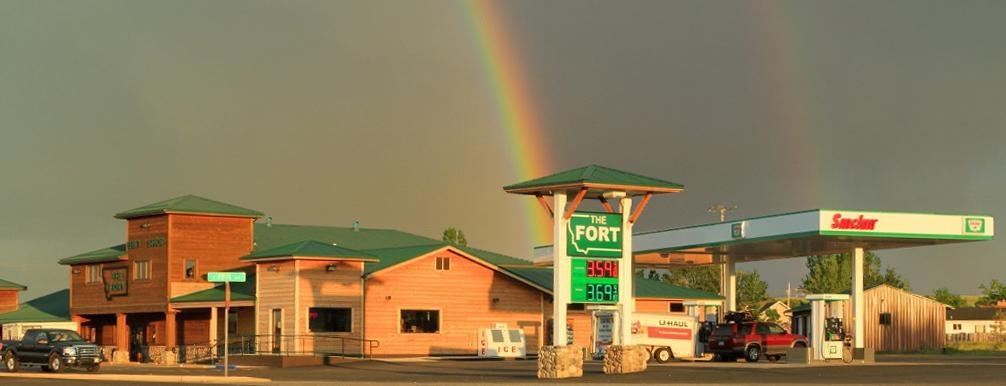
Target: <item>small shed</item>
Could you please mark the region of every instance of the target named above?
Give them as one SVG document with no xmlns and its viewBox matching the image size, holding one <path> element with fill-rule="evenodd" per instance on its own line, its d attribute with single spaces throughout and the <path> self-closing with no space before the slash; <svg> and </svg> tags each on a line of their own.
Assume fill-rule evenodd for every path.
<svg viewBox="0 0 1006 386">
<path fill-rule="evenodd" d="M 20 305 L 18 310 L 0 314 L 0 327 L 2 327 L 2 336 L 4 340 L 19 340 L 26 330 L 34 328 L 55 328 L 77 330 L 78 326 L 76 322 L 71 321 L 69 314 L 69 289 L 64 289 L 32 300 Z"/>
<path fill-rule="evenodd" d="M 872 347 L 879 352 L 909 352 L 933 350 L 939 350 L 945 347 L 946 338 L 945 327 L 948 306 L 930 298 L 884 284 L 864 289 L 865 321 L 864 325 L 865 333 L 864 341 L 866 347 Z M 810 318 L 810 306 L 793 308 L 792 313 L 795 332 L 805 334 Z M 847 333 L 853 332 L 851 309 L 850 304 L 842 304 L 844 311 L 843 323 Z M 836 303 L 847 303 L 843 301 Z"/>
</svg>

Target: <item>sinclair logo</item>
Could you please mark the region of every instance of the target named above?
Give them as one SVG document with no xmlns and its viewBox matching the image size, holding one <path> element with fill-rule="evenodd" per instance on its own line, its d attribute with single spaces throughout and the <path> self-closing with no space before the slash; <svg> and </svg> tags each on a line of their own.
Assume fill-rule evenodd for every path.
<svg viewBox="0 0 1006 386">
<path fill-rule="evenodd" d="M 842 217 L 842 213 L 836 213 L 833 217 L 831 227 L 832 229 L 853 230 L 874 230 L 876 223 L 880 220 L 866 218 L 862 215 L 855 217 Z"/>
<path fill-rule="evenodd" d="M 975 218 L 969 217 L 964 219 L 965 226 L 964 231 L 966 233 L 985 233 L 985 218 Z"/>
</svg>

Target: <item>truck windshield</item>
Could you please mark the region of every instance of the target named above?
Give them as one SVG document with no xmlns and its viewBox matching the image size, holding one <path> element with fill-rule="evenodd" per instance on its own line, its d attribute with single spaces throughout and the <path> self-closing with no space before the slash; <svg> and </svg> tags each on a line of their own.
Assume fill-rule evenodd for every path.
<svg viewBox="0 0 1006 386">
<path fill-rule="evenodd" d="M 50 338 L 50 342 L 67 342 L 82 341 L 84 340 L 80 335 L 73 331 L 65 330 L 67 331 L 60 331 L 49 331 L 48 334 Z"/>
</svg>

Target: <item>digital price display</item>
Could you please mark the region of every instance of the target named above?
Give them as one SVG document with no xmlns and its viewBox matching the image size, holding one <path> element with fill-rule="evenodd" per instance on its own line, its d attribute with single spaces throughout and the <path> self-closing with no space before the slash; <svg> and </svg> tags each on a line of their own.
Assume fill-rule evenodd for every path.
<svg viewBox="0 0 1006 386">
<path fill-rule="evenodd" d="M 605 260 L 578 258 L 571 258 L 571 303 L 589 303 L 614 304 L 618 302 L 619 291 L 618 276 L 619 262 L 615 260 Z"/>
</svg>

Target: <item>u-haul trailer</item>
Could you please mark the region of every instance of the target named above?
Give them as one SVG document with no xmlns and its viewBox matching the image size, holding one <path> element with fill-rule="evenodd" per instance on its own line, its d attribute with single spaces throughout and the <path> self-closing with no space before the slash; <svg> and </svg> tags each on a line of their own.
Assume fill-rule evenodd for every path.
<svg viewBox="0 0 1006 386">
<path fill-rule="evenodd" d="M 632 315 L 631 326 L 632 344 L 647 346 L 652 358 L 659 363 L 665 363 L 675 358 L 694 358 L 699 336 L 698 332 L 700 326 L 696 317 L 685 315 L 673 315 L 636 313 Z M 595 341 L 594 353 L 595 358 L 603 357 L 604 351 L 611 342 L 613 334 L 610 328 L 620 325 L 614 321 L 620 316 L 614 312 L 599 311 L 594 313 Z"/>
</svg>

